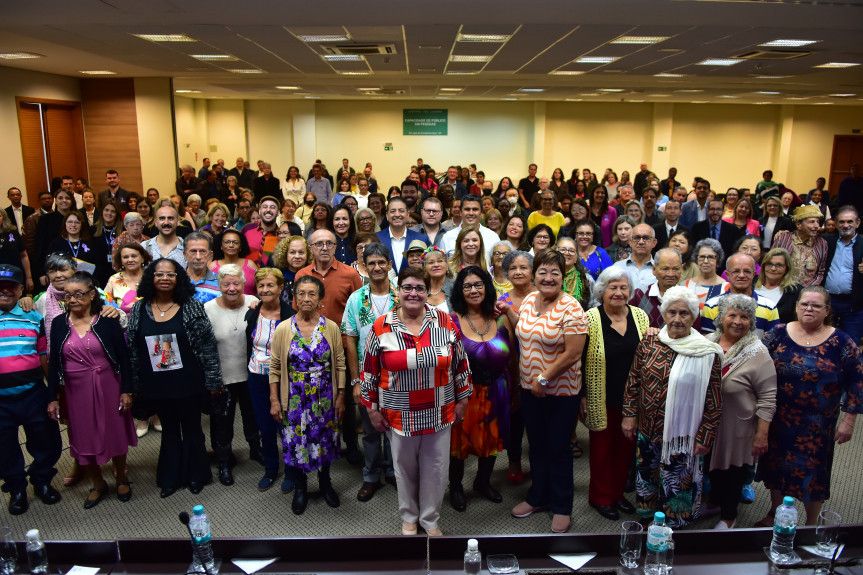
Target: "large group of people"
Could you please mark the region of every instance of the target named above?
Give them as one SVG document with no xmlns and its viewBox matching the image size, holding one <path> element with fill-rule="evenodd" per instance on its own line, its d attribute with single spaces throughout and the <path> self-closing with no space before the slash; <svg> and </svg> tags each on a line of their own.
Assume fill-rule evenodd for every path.
<svg viewBox="0 0 863 575">
<path fill-rule="evenodd" d="M 575 494 L 573 461 L 582 454 L 577 431 L 579 421 L 590 431 L 588 504 L 604 519 L 633 514 L 646 523 L 660 510 L 675 529 L 716 514 L 716 529 L 736 528 L 739 502 L 752 502 L 752 481 L 763 481 L 774 509 L 787 494 L 802 502 L 811 525 L 829 496 L 834 445 L 851 440 L 856 414 L 863 411 L 863 242 L 858 241 L 863 181 L 856 166 L 833 202 L 822 181 L 805 199 L 775 181 L 769 169 L 755 187 L 713 192 L 707 179 L 695 177 L 691 191 L 676 180 L 677 169 L 660 179 L 643 164 L 635 175 L 574 169 L 569 180 L 559 167 L 546 179 L 532 163 L 517 184 L 505 176 L 496 188 L 477 167 L 450 166 L 441 177 L 419 158 L 403 182 L 383 193 L 369 165 L 356 171 L 346 158 L 333 176 L 318 160 L 305 180 L 294 165 L 281 182 L 265 161 L 255 171 L 240 157 L 234 169 L 206 159 L 200 171 L 185 165 L 169 199 L 152 188 L 142 195 L 122 189 L 117 171 L 106 172 L 107 189 L 96 195 L 81 178 L 60 177 L 56 190 L 39 195 L 39 208 L 24 206 L 19 188 L 7 192 L 12 205 L 0 214 L 0 472 L 13 516 L 28 511 L 27 478 L 36 497 L 49 506 L 63 497 L 51 483 L 61 452 L 59 421 L 67 425 L 72 466 L 62 485 L 90 481 L 85 510 L 100 504 L 111 491 L 100 467 L 112 463 L 117 500 L 131 500 L 135 445 L 152 427 L 162 435 L 155 478 L 163 499 L 184 488 L 197 494 L 214 481 L 202 424 L 207 422 L 220 485 L 235 485 L 233 467 L 251 460 L 264 468 L 256 489 L 264 493 L 278 482 L 298 516 L 309 506 L 308 476 L 315 471 L 323 501 L 332 508 L 342 505 L 330 469 L 340 457 L 358 468 L 356 500 L 367 503 L 386 482 L 397 489 L 402 534 L 441 535 L 444 496 L 456 512 L 465 512 L 472 494 L 464 486 L 467 459 L 478 458 L 472 493 L 497 504 L 503 501 L 493 470 L 506 451 L 506 480 L 517 486 L 525 481 L 522 445 L 527 434 L 530 485 L 510 514 L 521 519 L 549 510 L 551 532 L 569 531 Z M 248 457 L 233 454 L 234 422 L 238 405 Z M 33 463 L 26 469 L 17 434 L 22 426 Z"/>
</svg>

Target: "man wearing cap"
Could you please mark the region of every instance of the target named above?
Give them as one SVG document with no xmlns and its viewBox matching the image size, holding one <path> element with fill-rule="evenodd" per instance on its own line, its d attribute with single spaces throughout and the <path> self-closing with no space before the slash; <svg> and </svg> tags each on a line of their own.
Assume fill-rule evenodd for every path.
<svg viewBox="0 0 863 575">
<path fill-rule="evenodd" d="M 249 244 L 250 252 L 249 259 L 261 267 L 269 266 L 271 255 L 279 240 L 277 219 L 280 212 L 280 202 L 275 196 L 264 196 L 260 201 L 258 210 L 262 221 L 258 224 L 251 223 L 246 225 L 242 230 Z"/>
<path fill-rule="evenodd" d="M 397 274 L 408 265 L 404 253 L 413 240 L 421 240 L 427 243 L 428 239 L 424 234 L 410 230 L 406 227 L 409 220 L 408 209 L 404 199 L 399 196 L 393 196 L 390 200 L 387 207 L 387 219 L 389 223 L 388 228 L 377 232 L 377 236 L 388 249 L 392 255 L 393 267 Z M 413 182 L 406 181 L 402 185 L 414 185 Z"/>
<path fill-rule="evenodd" d="M 784 248 L 790 252 L 795 271 L 792 281 L 805 287 L 812 285 L 822 285 L 826 271 L 828 248 L 827 242 L 818 235 L 821 222 L 823 216 L 818 206 L 810 205 L 797 207 L 792 216 L 797 228 L 795 232 L 780 232 L 774 235 L 773 248 Z"/>
<path fill-rule="evenodd" d="M 417 232 L 425 235 L 435 247 L 440 247 L 445 233 L 451 228 L 448 226 L 444 226 L 441 222 L 443 214 L 443 208 L 441 200 L 432 196 L 423 201 L 419 212 L 423 222 L 409 229 L 412 231 Z"/>
<path fill-rule="evenodd" d="M 23 294 L 24 274 L 19 267 L 4 264 L 0 266 L 0 477 L 3 481 L 2 491 L 10 493 L 8 508 L 11 515 L 19 515 L 27 511 L 29 507 L 26 491 L 28 474 L 36 496 L 48 505 L 61 501 L 61 495 L 49 484 L 56 473 L 55 465 L 59 459 L 62 447 L 58 423 L 59 408 L 56 402 L 49 404 L 47 388 L 44 381 L 48 366 L 46 333 L 42 316 L 34 311 L 24 312 L 18 303 Z M 26 469 L 18 438 L 20 427 L 24 429 L 27 451 L 34 460 Z"/>
</svg>

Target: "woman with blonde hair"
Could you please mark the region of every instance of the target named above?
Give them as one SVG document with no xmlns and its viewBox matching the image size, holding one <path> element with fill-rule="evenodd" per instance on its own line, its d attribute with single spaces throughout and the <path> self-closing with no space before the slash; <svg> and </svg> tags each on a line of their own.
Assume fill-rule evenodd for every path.
<svg viewBox="0 0 863 575">
<path fill-rule="evenodd" d="M 759 297 L 764 297 L 776 303 L 780 323 L 786 324 L 797 320 L 796 305 L 802 286 L 793 280 L 795 272 L 794 264 L 790 253 L 785 248 L 774 248 L 767 252 L 763 259 L 762 270 L 757 279 L 754 288 Z"/>
<path fill-rule="evenodd" d="M 206 217 L 208 222 L 208 224 L 202 227 L 200 231 L 210 230 L 214 237 L 220 234 L 227 227 L 230 216 L 230 209 L 223 203 L 217 202 L 208 209 Z"/>
<path fill-rule="evenodd" d="M 475 265 L 479 267 L 484 271 L 488 271 L 485 255 L 485 249 L 482 236 L 476 226 L 463 226 L 457 237 L 455 251 L 449 261 L 450 268 L 454 275 L 456 274 L 463 268 L 470 265 Z"/>
</svg>

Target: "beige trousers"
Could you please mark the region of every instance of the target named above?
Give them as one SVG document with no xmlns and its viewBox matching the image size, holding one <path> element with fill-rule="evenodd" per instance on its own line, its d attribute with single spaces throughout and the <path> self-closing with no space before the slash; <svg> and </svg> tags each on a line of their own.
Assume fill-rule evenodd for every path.
<svg viewBox="0 0 863 575">
<path fill-rule="evenodd" d="M 439 528 L 440 511 L 448 478 L 451 426 L 442 431 L 426 435 L 406 437 L 387 429 L 386 433 L 391 445 L 394 469 L 398 485 L 398 496 L 400 513 L 402 521 L 408 523 L 418 523 L 426 530 Z"/>
</svg>

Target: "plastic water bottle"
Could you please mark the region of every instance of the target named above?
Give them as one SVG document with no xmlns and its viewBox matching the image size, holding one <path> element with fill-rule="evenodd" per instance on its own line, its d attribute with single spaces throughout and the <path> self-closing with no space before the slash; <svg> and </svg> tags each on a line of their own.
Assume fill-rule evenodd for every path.
<svg viewBox="0 0 863 575">
<path fill-rule="evenodd" d="M 210 519 L 204 512 L 204 506 L 198 505 L 193 508 L 193 515 L 189 524 L 192 534 L 193 562 L 193 567 L 195 571 L 210 575 L 214 575 L 218 572 L 215 563 L 211 543 L 211 538 Z"/>
<path fill-rule="evenodd" d="M 475 539 L 469 539 L 467 549 L 464 555 L 464 573 L 467 575 L 478 575 L 481 570 L 481 554 L 478 549 L 478 541 Z"/>
<path fill-rule="evenodd" d="M 31 529 L 26 534 L 27 540 L 26 549 L 30 571 L 33 575 L 47 575 L 49 567 L 46 548 L 37 529 Z"/>
<path fill-rule="evenodd" d="M 794 498 L 785 496 L 781 505 L 776 508 L 773 532 L 773 538 L 770 547 L 770 556 L 773 562 L 779 564 L 786 564 L 791 563 L 794 559 L 794 541 L 798 519 L 798 513 L 794 505 Z"/>
<path fill-rule="evenodd" d="M 664 512 L 656 512 L 654 516 L 654 521 L 648 526 L 646 548 L 647 549 L 644 570 L 645 575 L 666 575 L 669 573 L 671 564 L 671 542 L 672 532 L 671 528 L 665 525 L 666 518 Z"/>
</svg>

